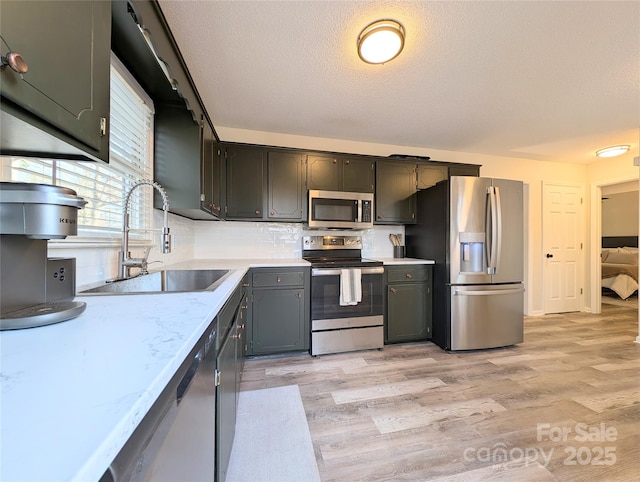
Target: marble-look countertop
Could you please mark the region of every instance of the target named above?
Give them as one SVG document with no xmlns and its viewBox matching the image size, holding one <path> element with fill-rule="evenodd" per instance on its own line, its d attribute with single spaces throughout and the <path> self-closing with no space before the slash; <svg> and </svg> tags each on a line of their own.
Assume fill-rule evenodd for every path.
<svg viewBox="0 0 640 482">
<path fill-rule="evenodd" d="M 235 289 L 248 269 L 255 267 L 289 267 L 310 265 L 302 259 L 244 259 L 240 260 L 193 260 L 162 267 L 174 269 L 229 269 L 236 270 L 214 291 L 175 293 L 77 296 L 75 300 L 87 302 L 86 311 L 77 318 L 53 325 L 29 329 L 0 332 L 0 480 L 15 481 L 95 481 L 99 479 Z M 423 260 L 385 258 L 384 264 L 428 264 L 433 262 Z"/>
<path fill-rule="evenodd" d="M 232 269 L 237 270 L 212 292 L 77 296 L 76 300 L 88 303 L 85 312 L 75 319 L 52 325 L 29 329 L 0 332 L 0 481 L 95 481 L 99 479 L 210 324 L 249 268 L 277 266 L 307 266 L 307 262 L 300 259 L 268 259 L 264 260 L 196 260 L 163 267 L 175 269 Z"/>
<path fill-rule="evenodd" d="M 397 265 L 418 264 L 435 264 L 434 260 L 429 260 L 410 258 L 376 258 L 381 261 L 386 265 Z"/>
</svg>

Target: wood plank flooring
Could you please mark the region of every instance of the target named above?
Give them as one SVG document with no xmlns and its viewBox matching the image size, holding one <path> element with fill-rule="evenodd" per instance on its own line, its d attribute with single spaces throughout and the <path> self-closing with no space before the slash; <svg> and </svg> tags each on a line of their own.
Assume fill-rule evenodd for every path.
<svg viewBox="0 0 640 482">
<path fill-rule="evenodd" d="M 430 342 L 390 345 L 383 349 L 316 357 L 307 354 L 247 359 L 240 389 L 247 390 L 295 384 L 299 386 L 322 481 L 436 480 L 441 481 L 638 481 L 640 477 L 640 344 L 633 343 L 638 333 L 637 310 L 605 304 L 601 315 L 574 313 L 525 319 L 525 343 L 507 348 L 449 354 Z"/>
</svg>

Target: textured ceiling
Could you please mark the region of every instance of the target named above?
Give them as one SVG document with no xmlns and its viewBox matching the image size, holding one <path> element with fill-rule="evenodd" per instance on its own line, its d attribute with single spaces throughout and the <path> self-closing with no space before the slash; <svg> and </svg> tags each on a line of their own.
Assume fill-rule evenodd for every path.
<svg viewBox="0 0 640 482">
<path fill-rule="evenodd" d="M 640 139 L 640 2 L 554 2 L 360 1 L 191 1 L 159 0 L 161 6 L 215 127 L 228 127 L 318 137 L 556 161 L 587 163 L 595 161 L 594 150 L 618 143 L 632 144 L 631 158 L 637 156 Z M 394 18 L 403 24 L 407 33 L 405 48 L 399 57 L 384 65 L 365 65 L 356 54 L 356 39 L 364 26 L 380 18 Z"/>
</svg>

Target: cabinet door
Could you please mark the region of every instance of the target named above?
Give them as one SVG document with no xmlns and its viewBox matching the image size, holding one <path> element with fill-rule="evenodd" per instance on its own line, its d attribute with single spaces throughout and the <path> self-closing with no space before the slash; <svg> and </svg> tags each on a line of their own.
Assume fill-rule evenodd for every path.
<svg viewBox="0 0 640 482">
<path fill-rule="evenodd" d="M 416 189 L 416 165 L 412 163 L 391 161 L 377 161 L 376 166 L 376 186 L 375 207 L 376 215 L 375 224 L 410 224 L 415 223 Z"/>
<path fill-rule="evenodd" d="M 213 214 L 220 215 L 220 210 L 219 197 L 220 189 L 215 187 L 215 180 L 216 158 L 219 158 L 212 128 L 206 120 L 203 120 L 201 148 L 202 153 L 201 168 L 201 209 Z M 217 204 L 215 199 L 216 193 L 218 197 Z M 220 165 L 218 159 L 217 166 L 219 170 Z M 218 174 L 217 180 L 220 179 Z"/>
<path fill-rule="evenodd" d="M 466 176 L 479 177 L 480 173 L 480 165 L 450 165 L 449 168 L 449 176 Z"/>
<path fill-rule="evenodd" d="M 306 192 L 304 188 L 306 175 L 306 171 L 303 156 L 296 153 L 273 151 L 267 153 L 268 201 L 267 218 L 271 220 L 290 221 L 302 221 L 306 219 Z"/>
<path fill-rule="evenodd" d="M 253 309 L 251 351 L 253 355 L 276 353 L 309 349 L 309 329 L 306 321 L 304 288 L 289 289 L 253 290 Z"/>
<path fill-rule="evenodd" d="M 375 164 L 373 160 L 353 158 L 343 158 L 342 164 L 343 191 L 354 192 L 374 192 Z"/>
<path fill-rule="evenodd" d="M 433 166 L 422 164 L 417 164 L 417 189 L 426 189 L 444 180 L 448 179 L 448 168 L 445 166 Z"/>
<path fill-rule="evenodd" d="M 307 156 L 307 189 L 312 190 L 325 190 L 342 191 L 341 166 L 340 159 L 336 157 L 324 156 Z"/>
<path fill-rule="evenodd" d="M 226 217 L 240 219 L 263 219 L 264 161 L 263 150 L 259 148 L 236 146 L 226 146 L 226 169 L 227 173 L 226 184 Z"/>
<path fill-rule="evenodd" d="M 28 71 L 22 75 L 7 67 L 0 71 L 2 97 L 8 99 L 42 120 L 76 139 L 92 149 L 105 154 L 104 160 L 108 160 L 108 127 L 105 122 L 109 117 L 111 14 L 111 2 L 97 1 L 1 1 L 0 8 L 1 55 L 5 56 L 9 51 L 21 54 L 28 66 Z"/>
<path fill-rule="evenodd" d="M 405 284 L 389 284 L 387 290 L 387 341 L 392 343 L 394 342 L 409 341 L 426 339 L 430 336 L 427 330 L 427 285 L 423 283 L 409 283 Z"/>
<path fill-rule="evenodd" d="M 234 335 L 236 327 L 234 327 L 218 352 L 216 369 L 219 374 L 219 381 L 216 391 L 216 439 L 215 443 L 216 449 L 216 480 L 225 481 L 235 432 L 237 400 L 237 382 L 236 339 Z"/>
</svg>

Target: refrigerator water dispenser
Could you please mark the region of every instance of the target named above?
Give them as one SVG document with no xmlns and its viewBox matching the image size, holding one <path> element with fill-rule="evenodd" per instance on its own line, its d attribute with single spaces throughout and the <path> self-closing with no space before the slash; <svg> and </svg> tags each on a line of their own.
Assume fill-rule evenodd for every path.
<svg viewBox="0 0 640 482">
<path fill-rule="evenodd" d="M 485 242 L 485 232 L 460 232 L 460 273 L 483 273 L 486 265 L 485 262 L 484 248 Z"/>
</svg>

